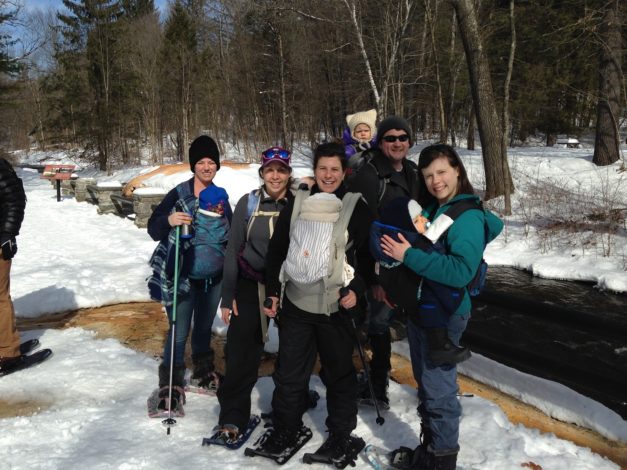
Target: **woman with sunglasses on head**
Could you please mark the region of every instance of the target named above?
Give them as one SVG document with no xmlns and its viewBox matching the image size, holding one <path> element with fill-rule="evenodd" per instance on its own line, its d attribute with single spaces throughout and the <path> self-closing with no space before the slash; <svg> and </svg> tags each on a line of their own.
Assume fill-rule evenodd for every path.
<svg viewBox="0 0 627 470">
<path fill-rule="evenodd" d="M 504 223 L 488 210 L 484 211 L 467 176 L 463 163 L 453 148 L 443 143 L 425 147 L 420 154 L 418 165 L 422 185 L 418 201 L 425 208 L 423 214 L 433 223 L 452 206 L 461 201 L 474 201 L 479 210 L 467 210 L 457 217 L 449 228 L 443 241 L 444 254 L 435 250 L 428 252 L 412 247 L 402 233 L 398 234 L 399 242 L 385 234 L 381 239 L 381 248 L 385 254 L 399 261 L 424 278 L 456 288 L 465 288 L 473 278 L 480 264 L 486 243 L 494 239 L 502 229 Z M 435 364 L 429 357 L 429 347 L 427 330 L 411 321 L 406 324 L 414 377 L 419 385 L 418 391 L 422 441 L 415 450 L 403 447 L 394 451 L 394 461 L 404 463 L 406 468 L 428 470 L 455 470 L 459 447 L 458 441 L 461 406 L 457 397 L 458 390 L 455 364 Z M 471 303 L 468 291 L 464 289 L 463 300 L 448 322 L 448 336 L 457 346 L 470 318 Z"/>
<path fill-rule="evenodd" d="M 225 350 L 226 362 L 226 374 L 217 392 L 220 405 L 219 425 L 216 430 L 223 443 L 236 441 L 242 432 L 246 431 L 251 415 L 251 392 L 257 380 L 259 367 L 267 332 L 268 319 L 260 309 L 265 297 L 265 260 L 268 247 L 279 213 L 293 197 L 289 189 L 292 183 L 291 152 L 279 147 L 271 147 L 263 152 L 259 172 L 262 182 L 261 186 L 239 200 L 235 209 L 225 259 L 222 289 L 221 316 L 228 328 Z"/>
</svg>

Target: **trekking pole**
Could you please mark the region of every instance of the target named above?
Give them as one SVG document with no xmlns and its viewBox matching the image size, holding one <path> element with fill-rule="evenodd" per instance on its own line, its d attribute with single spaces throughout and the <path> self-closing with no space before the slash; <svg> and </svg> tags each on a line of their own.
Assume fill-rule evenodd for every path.
<svg viewBox="0 0 627 470">
<path fill-rule="evenodd" d="M 172 416 L 172 399 L 173 377 L 174 362 L 175 340 L 175 335 L 177 311 L 177 299 L 179 275 L 179 260 L 180 238 L 180 225 L 176 225 L 175 242 L 175 256 L 174 279 L 174 289 L 171 324 L 171 342 L 170 359 L 169 382 L 168 407 L 168 418 L 162 421 L 163 425 L 167 426 L 167 435 L 170 435 L 170 427 L 176 425 L 176 420 Z"/>
<path fill-rule="evenodd" d="M 349 317 L 351 322 L 353 334 L 363 368 L 370 395 L 374 405 L 377 417 L 375 422 L 379 425 L 384 425 L 385 420 L 380 413 L 378 402 L 376 398 L 368 369 L 368 365 L 366 364 L 365 355 L 357 333 L 357 328 L 353 316 L 349 313 Z M 340 290 L 340 299 L 349 293 L 349 287 L 342 287 Z M 353 309 L 346 309 L 348 313 Z"/>
</svg>

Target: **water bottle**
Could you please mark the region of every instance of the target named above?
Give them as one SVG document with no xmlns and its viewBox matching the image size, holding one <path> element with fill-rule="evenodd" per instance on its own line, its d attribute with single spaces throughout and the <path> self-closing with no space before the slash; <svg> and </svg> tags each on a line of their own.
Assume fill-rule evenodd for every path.
<svg viewBox="0 0 627 470">
<path fill-rule="evenodd" d="M 182 224 L 181 227 L 180 234 L 180 238 L 183 239 L 189 239 L 193 238 L 194 234 L 193 232 L 193 228 L 191 224 Z M 190 216 L 191 218 L 191 213 Z"/>
</svg>

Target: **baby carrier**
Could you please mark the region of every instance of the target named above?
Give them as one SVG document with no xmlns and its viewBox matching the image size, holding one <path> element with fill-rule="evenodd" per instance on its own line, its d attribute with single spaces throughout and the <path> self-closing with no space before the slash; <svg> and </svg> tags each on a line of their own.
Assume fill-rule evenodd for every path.
<svg viewBox="0 0 627 470">
<path fill-rule="evenodd" d="M 330 314 L 338 310 L 339 289 L 349 284 L 354 276 L 354 270 L 346 261 L 346 252 L 348 240 L 347 228 L 354 208 L 361 196 L 359 193 L 346 193 L 342 201 L 333 194 L 321 193 L 310 195 L 308 190 L 300 190 L 296 193 L 290 224 L 290 243 L 286 258 L 281 268 L 279 279 L 283 286 L 283 291 L 297 307 L 308 312 Z"/>
</svg>

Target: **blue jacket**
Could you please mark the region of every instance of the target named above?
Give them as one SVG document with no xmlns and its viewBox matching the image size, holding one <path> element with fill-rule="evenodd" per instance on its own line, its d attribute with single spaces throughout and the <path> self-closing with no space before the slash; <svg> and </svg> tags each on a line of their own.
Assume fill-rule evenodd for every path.
<svg viewBox="0 0 627 470">
<path fill-rule="evenodd" d="M 453 287 L 463 288 L 473 279 L 481 261 L 485 247 L 487 234 L 487 242 L 491 241 L 499 235 L 503 227 L 503 222 L 490 211 L 469 210 L 460 215 L 448 230 L 444 241 L 445 255 L 434 251 L 428 253 L 422 250 L 410 248 L 405 253 L 403 262 L 406 266 L 419 275 L 431 280 Z M 435 204 L 425 209 L 423 213 L 429 220 L 433 221 L 451 205 L 462 199 L 475 199 L 479 204 L 480 200 L 476 195 L 456 195 L 451 201 L 439 207 Z M 471 306 L 469 293 L 465 291 L 463 299 L 455 314 L 465 314 L 470 312 Z"/>
</svg>

